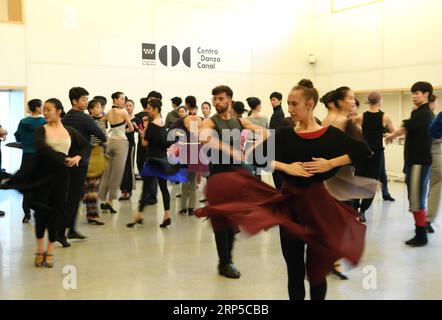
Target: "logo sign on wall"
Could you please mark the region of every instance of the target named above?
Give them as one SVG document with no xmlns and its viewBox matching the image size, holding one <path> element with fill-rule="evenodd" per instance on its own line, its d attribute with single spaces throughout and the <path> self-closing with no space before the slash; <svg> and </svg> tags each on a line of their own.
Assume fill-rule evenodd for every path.
<svg viewBox="0 0 442 320">
<path fill-rule="evenodd" d="M 168 46 L 166 45 L 162 46 L 157 52 L 156 44 L 146 43 L 142 43 L 142 64 L 146 66 L 157 66 L 157 60 L 163 67 L 175 67 L 179 66 L 181 61 L 183 66 L 193 69 L 209 69 L 213 70 L 217 68 L 217 64 L 221 64 L 221 59 L 219 56 L 219 51 L 215 49 L 207 49 L 200 47 L 193 51 L 192 52 L 192 47 L 187 47 L 181 51 L 175 45 Z"/>
</svg>

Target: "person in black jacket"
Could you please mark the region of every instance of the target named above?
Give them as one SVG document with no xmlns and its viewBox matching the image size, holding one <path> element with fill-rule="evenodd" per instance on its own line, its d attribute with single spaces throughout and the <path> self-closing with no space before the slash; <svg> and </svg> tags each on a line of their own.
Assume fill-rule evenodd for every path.
<svg viewBox="0 0 442 320">
<path fill-rule="evenodd" d="M 88 146 L 87 151 L 85 155 L 77 166 L 73 168 L 71 178 L 69 181 L 69 197 L 67 201 L 66 219 L 64 224 L 60 225 L 58 240 L 65 248 L 70 246 L 66 239 L 66 228 L 69 228 L 68 239 L 85 239 L 86 237 L 77 232 L 75 226 L 80 201 L 83 197 L 84 193 L 84 185 L 86 178 L 90 155 L 90 146 Z M 78 87 L 74 87 L 69 92 L 69 98 L 72 105 L 72 109 L 68 111 L 62 120 L 63 125 L 69 126 L 77 130 L 83 137 L 86 141 L 90 141 L 91 137 L 95 136 L 103 142 L 107 141 L 106 136 L 90 115 L 84 113 L 88 106 L 88 97 L 89 93 L 84 88 Z"/>
<path fill-rule="evenodd" d="M 273 108 L 273 113 L 270 120 L 269 125 L 269 130 L 275 130 L 279 128 L 284 125 L 285 121 L 284 122 L 285 117 L 284 112 L 281 105 L 283 97 L 281 93 L 277 92 L 273 92 L 270 97 L 271 104 Z M 279 190 L 282 185 L 282 177 L 278 171 L 274 171 L 272 174 L 274 182 L 275 188 Z"/>
<path fill-rule="evenodd" d="M 432 161 L 432 140 L 429 131 L 430 126 L 434 118 L 434 115 L 429 106 L 429 98 L 433 93 L 433 86 L 427 82 L 417 82 L 411 88 L 413 103 L 416 108 L 412 111 L 410 119 L 404 120 L 402 127 L 390 135 L 386 137 L 386 144 L 391 143 L 395 137 L 406 135 L 404 153 L 404 170 L 408 192 L 410 211 L 413 213 L 416 227 L 415 232 L 415 237 L 406 242 L 407 245 L 417 247 L 424 246 L 428 243 L 426 225 L 426 205 Z"/>
<path fill-rule="evenodd" d="M 88 151 L 89 142 L 83 138 L 81 134 L 72 128 L 62 124 L 60 116 L 63 110 L 61 102 L 57 99 L 48 99 L 44 105 L 44 114 L 47 124 L 36 129 L 35 134 L 36 161 L 39 165 L 34 167 L 33 172 L 28 172 L 29 178 L 19 172 L 0 188 L 4 189 L 17 189 L 21 191 L 30 193 L 30 206 L 35 212 L 35 218 L 36 222 L 35 229 L 37 241 L 37 251 L 34 263 L 37 268 L 44 265 L 51 269 L 54 265 L 53 255 L 55 242 L 57 239 L 57 232 L 60 221 L 65 218 L 64 212 L 67 208 L 67 200 L 70 196 L 68 192 L 69 180 L 75 173 L 74 168 L 78 167 Z M 44 235 L 47 228 L 49 241 L 45 252 L 44 247 Z"/>
</svg>

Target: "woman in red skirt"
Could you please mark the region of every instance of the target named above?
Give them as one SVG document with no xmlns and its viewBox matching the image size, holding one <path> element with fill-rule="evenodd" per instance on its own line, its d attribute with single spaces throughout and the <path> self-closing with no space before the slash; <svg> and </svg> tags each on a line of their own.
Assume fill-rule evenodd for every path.
<svg viewBox="0 0 442 320">
<path fill-rule="evenodd" d="M 305 300 L 304 280 L 306 271 L 310 286 L 310 295 L 313 300 L 325 299 L 327 286 L 326 276 L 333 267 L 334 262 L 344 257 L 354 264 L 358 264 L 363 252 L 366 227 L 357 221 L 357 211 L 335 199 L 325 188 L 323 182 L 334 176 L 341 167 L 371 156 L 371 151 L 365 143 L 352 139 L 340 130 L 333 127 L 323 127 L 315 121 L 314 110 L 318 101 L 318 93 L 310 80 L 302 80 L 290 93 L 288 99 L 288 110 L 297 125 L 295 128 L 282 128 L 275 133 L 276 152 L 272 167 L 281 173 L 284 181 L 281 192 L 255 178 L 245 170 L 239 169 L 234 172 L 221 173 L 211 178 L 208 182 L 206 193 L 209 205 L 197 211 L 196 215 L 202 217 L 224 217 L 232 226 L 237 227 L 251 234 L 279 225 L 282 251 L 287 264 L 289 297 L 293 300 Z M 229 184 L 222 183 L 227 177 Z M 305 247 L 307 243 L 307 254 L 305 259 Z"/>
</svg>

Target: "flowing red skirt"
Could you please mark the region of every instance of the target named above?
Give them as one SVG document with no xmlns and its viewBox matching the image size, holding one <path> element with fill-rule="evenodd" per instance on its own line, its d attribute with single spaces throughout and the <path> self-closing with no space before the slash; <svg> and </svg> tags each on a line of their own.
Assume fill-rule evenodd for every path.
<svg viewBox="0 0 442 320">
<path fill-rule="evenodd" d="M 206 207 L 196 210 L 195 214 L 199 217 L 210 217 L 215 230 L 227 227 L 236 228 L 252 235 L 275 226 L 279 225 L 295 238 L 305 241 L 309 248 L 307 255 L 307 273 L 309 281 L 313 284 L 322 282 L 332 268 L 335 261 L 344 258 L 354 264 L 359 262 L 363 254 L 366 226 L 358 222 L 357 213 L 354 209 L 333 198 L 326 190 L 323 183 L 317 183 L 305 188 L 301 188 L 284 183 L 280 192 L 253 176 L 244 169 L 239 169 L 231 172 L 217 174 L 209 178 L 206 189 L 206 197 L 209 203 Z"/>
</svg>

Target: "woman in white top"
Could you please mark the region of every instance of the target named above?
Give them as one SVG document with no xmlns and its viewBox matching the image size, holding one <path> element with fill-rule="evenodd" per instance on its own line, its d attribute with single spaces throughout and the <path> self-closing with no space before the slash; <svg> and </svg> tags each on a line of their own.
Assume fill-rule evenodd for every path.
<svg viewBox="0 0 442 320">
<path fill-rule="evenodd" d="M 2 189 L 16 189 L 30 194 L 29 204 L 35 212 L 35 229 L 37 241 L 37 251 L 34 263 L 37 268 L 46 265 L 49 269 L 54 266 L 53 256 L 54 246 L 57 236 L 57 231 L 65 216 L 63 212 L 66 206 L 70 168 L 77 166 L 89 147 L 89 143 L 74 129 L 62 124 L 60 116 L 63 111 L 63 107 L 59 99 L 49 99 L 44 103 L 43 112 L 47 124 L 35 129 L 36 165 L 33 171 L 24 173 L 19 170 L 6 185 L 2 185 Z M 49 241 L 44 252 L 44 235 L 47 228 Z"/>
<path fill-rule="evenodd" d="M 128 126 L 128 132 L 133 132 L 134 128 L 128 113 L 125 109 L 125 95 L 121 92 L 117 92 L 112 95 L 113 103 L 112 109 L 105 116 L 111 127 L 109 134 L 107 151 L 106 152 L 109 158 L 108 166 L 103 175 L 98 194 L 99 199 L 104 202 L 100 205 L 101 210 L 107 210 L 112 213 L 116 213 L 116 210 L 112 207 L 113 201 L 118 198 L 118 192 L 123 176 L 128 150 L 128 141 L 126 135 L 126 126 Z"/>
</svg>

